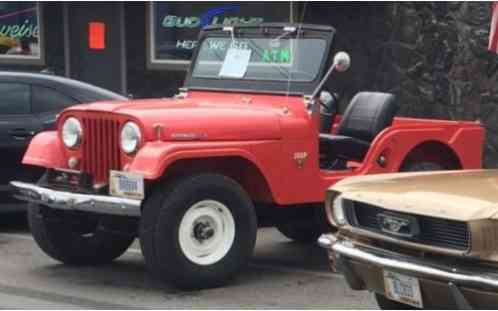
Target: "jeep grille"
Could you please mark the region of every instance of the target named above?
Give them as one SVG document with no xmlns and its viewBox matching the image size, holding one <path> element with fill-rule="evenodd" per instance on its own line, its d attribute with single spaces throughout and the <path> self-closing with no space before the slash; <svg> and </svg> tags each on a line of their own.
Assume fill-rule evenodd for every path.
<svg viewBox="0 0 498 311">
<path fill-rule="evenodd" d="M 468 250 L 470 246 L 470 234 L 468 226 L 465 222 L 444 219 L 440 218 L 403 213 L 396 212 L 395 214 L 408 216 L 416 219 L 420 228 L 420 233 L 412 237 L 404 237 L 394 236 L 398 239 L 404 240 L 416 243 L 460 251 Z M 389 236 L 391 235 L 383 231 L 379 222 L 378 215 L 385 212 L 389 212 L 388 210 L 360 202 L 352 201 L 352 204 L 348 204 L 345 213 L 349 224 L 354 227 Z"/>
<path fill-rule="evenodd" d="M 120 120 L 100 116 L 90 117 L 84 116 L 82 119 L 83 132 L 81 170 L 92 175 L 94 183 L 108 183 L 109 170 L 119 170 L 121 167 L 121 156 L 119 146 L 119 142 Z"/>
</svg>

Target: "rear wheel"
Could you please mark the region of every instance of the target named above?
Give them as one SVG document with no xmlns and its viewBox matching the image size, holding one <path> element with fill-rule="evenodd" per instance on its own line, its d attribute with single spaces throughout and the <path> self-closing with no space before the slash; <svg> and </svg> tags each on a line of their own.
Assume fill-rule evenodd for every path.
<svg viewBox="0 0 498 311">
<path fill-rule="evenodd" d="M 52 258 L 67 264 L 82 265 L 90 265 L 107 263 L 115 259 L 120 256 L 126 251 L 133 241 L 135 236 L 124 232 L 120 234 L 117 228 L 129 227 L 124 219 L 112 218 L 86 217 L 89 215 L 81 214 L 74 214 L 50 209 L 41 205 L 31 204 L 28 209 L 28 220 L 30 229 L 35 240 L 41 249 Z"/>
<path fill-rule="evenodd" d="M 277 229 L 286 237 L 294 241 L 301 243 L 313 243 L 317 241 L 322 232 L 321 228 L 316 224 L 312 221 L 309 223 L 303 224 L 299 223 L 295 224 L 289 223 L 291 224 L 281 224 L 277 225 Z"/>
<path fill-rule="evenodd" d="M 401 168 L 399 172 L 412 172 L 431 171 L 446 170 L 446 168 L 440 164 L 436 162 L 426 161 L 422 161 L 418 162 L 414 162 L 408 163 Z"/>
<path fill-rule="evenodd" d="M 286 237 L 298 243 L 315 243 L 322 233 L 331 232 L 336 230 L 328 222 L 324 206 L 321 204 L 317 204 L 312 206 L 300 207 L 292 213 L 292 220 L 284 223 L 277 223 L 276 228 Z"/>
<path fill-rule="evenodd" d="M 377 294 L 376 292 L 375 297 L 378 305 L 380 309 L 385 310 L 412 310 L 416 309 L 415 307 L 397 302 L 389 299 L 384 296 L 385 295 Z"/>
<path fill-rule="evenodd" d="M 252 254 L 256 239 L 257 227 L 255 211 L 250 198 L 238 183 L 225 176 L 213 174 L 200 174 L 183 178 L 170 184 L 163 184 L 156 188 L 145 202 L 140 227 L 140 240 L 147 267 L 155 275 L 183 289 L 194 289 L 215 287 L 227 283 L 246 264 Z"/>
</svg>

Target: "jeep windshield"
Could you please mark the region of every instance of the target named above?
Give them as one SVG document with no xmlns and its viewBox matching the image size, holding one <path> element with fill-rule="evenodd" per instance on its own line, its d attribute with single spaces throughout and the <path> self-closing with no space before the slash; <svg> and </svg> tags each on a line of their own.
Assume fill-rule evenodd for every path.
<svg viewBox="0 0 498 311">
<path fill-rule="evenodd" d="M 301 93 L 306 92 L 302 89 L 310 89 L 321 78 L 324 66 L 329 55 L 330 40 L 332 32 L 324 33 L 316 33 L 308 31 L 286 31 L 282 28 L 271 31 L 262 31 L 263 27 L 257 30 L 247 31 L 218 31 L 208 34 L 202 38 L 190 72 L 190 82 L 195 82 L 187 87 L 198 88 L 234 89 L 240 90 L 249 89 L 257 91 L 275 91 L 280 92 Z"/>
<path fill-rule="evenodd" d="M 198 78 L 263 80 L 286 81 L 290 80 L 294 81 L 307 82 L 313 81 L 317 76 L 322 60 L 326 46 L 326 41 L 322 39 L 307 38 L 289 39 L 251 38 L 237 39 L 216 38 L 206 38 L 201 44 L 199 53 L 194 66 L 193 76 Z"/>
</svg>

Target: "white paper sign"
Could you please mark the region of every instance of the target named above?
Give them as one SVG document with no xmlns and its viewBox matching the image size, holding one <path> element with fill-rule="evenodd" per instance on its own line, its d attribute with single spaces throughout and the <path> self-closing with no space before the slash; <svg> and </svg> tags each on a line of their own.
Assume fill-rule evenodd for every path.
<svg viewBox="0 0 498 311">
<path fill-rule="evenodd" d="M 230 48 L 227 52 L 219 74 L 220 77 L 236 78 L 240 78 L 244 77 L 248 67 L 252 51 L 248 49 L 242 49 Z"/>
</svg>

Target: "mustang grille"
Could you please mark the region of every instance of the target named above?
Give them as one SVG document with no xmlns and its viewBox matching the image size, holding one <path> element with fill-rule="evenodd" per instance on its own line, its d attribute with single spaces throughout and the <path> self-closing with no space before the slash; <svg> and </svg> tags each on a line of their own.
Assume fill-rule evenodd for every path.
<svg viewBox="0 0 498 311">
<path fill-rule="evenodd" d="M 81 118 L 83 127 L 82 156 L 81 165 L 82 171 L 91 174 L 95 183 L 108 183 L 109 170 L 119 170 L 121 167 L 121 158 L 119 146 L 119 138 L 120 122 L 114 119 L 101 117 L 85 117 Z"/>
<path fill-rule="evenodd" d="M 395 236 L 396 238 L 422 244 L 461 251 L 468 250 L 470 245 L 470 235 L 468 225 L 464 222 L 426 216 L 395 212 L 394 214 L 402 216 L 404 215 L 416 220 L 420 229 L 419 233 L 412 237 Z M 352 201 L 352 204 L 348 204 L 345 214 L 350 224 L 355 227 L 382 234 L 391 236 L 391 234 L 383 231 L 379 222 L 378 215 L 389 211 L 384 209 L 371 205 L 355 201 Z"/>
</svg>

